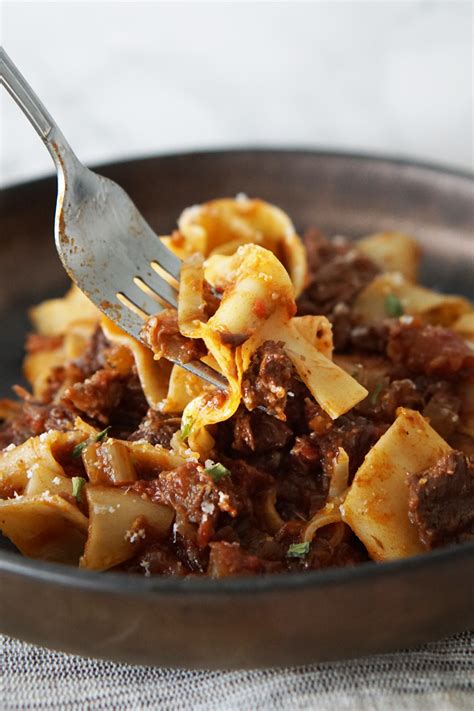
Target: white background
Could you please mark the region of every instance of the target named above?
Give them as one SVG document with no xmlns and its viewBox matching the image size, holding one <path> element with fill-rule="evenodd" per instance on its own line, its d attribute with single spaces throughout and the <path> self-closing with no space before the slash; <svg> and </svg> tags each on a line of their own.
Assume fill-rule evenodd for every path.
<svg viewBox="0 0 474 711">
<path fill-rule="evenodd" d="M 166 151 L 234 145 L 282 145 L 328 147 L 401 155 L 471 170 L 473 161 L 473 5 L 469 2 L 400 1 L 396 2 L 274 2 L 207 3 L 77 2 L 45 3 L 2 2 L 2 43 L 34 87 L 82 159 L 90 164 L 111 159 Z M 2 123 L 0 177 L 4 185 L 51 171 L 50 158 L 36 134 L 4 91 L 0 90 Z"/>
</svg>

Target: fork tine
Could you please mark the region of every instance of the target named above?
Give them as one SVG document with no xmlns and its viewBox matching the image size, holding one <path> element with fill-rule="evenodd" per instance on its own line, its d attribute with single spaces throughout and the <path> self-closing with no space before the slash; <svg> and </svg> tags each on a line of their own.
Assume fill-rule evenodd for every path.
<svg viewBox="0 0 474 711">
<path fill-rule="evenodd" d="M 221 374 L 206 364 L 200 361 L 194 361 L 184 364 L 176 364 L 200 378 L 206 380 L 213 385 L 220 389 L 225 389 L 228 387 L 228 383 L 225 377 Z"/>
<path fill-rule="evenodd" d="M 177 280 L 179 280 L 181 265 L 181 261 L 169 248 L 164 245 L 162 241 L 158 237 L 158 245 L 157 256 L 160 258 L 154 257 L 166 271 Z"/>
<path fill-rule="evenodd" d="M 146 288 L 143 288 L 143 286 L 148 288 L 152 292 L 156 294 L 160 297 L 170 306 L 174 308 L 178 308 L 177 290 L 169 284 L 155 272 L 149 272 L 147 276 L 147 280 L 142 277 L 136 277 L 134 280 L 135 284 L 145 293 L 147 293 Z"/>
<path fill-rule="evenodd" d="M 133 310 L 127 301 L 130 301 L 127 296 L 124 300 L 120 299 L 119 300 L 122 307 L 120 314 L 120 318 L 118 322 L 121 328 L 138 340 L 141 340 L 141 332 L 144 325 L 144 318 Z"/>
<path fill-rule="evenodd" d="M 181 260 L 168 249 L 151 229 L 147 223 L 143 220 L 143 230 L 140 237 L 139 248 L 140 260 L 145 258 L 148 265 L 153 261 L 157 261 L 164 270 L 178 281 L 179 279 L 181 264 Z"/>
<path fill-rule="evenodd" d="M 163 307 L 160 303 L 141 289 L 132 281 L 120 292 L 137 307 L 144 313 L 144 318 L 162 311 Z"/>
<path fill-rule="evenodd" d="M 125 297 L 126 301 L 121 301 L 122 305 L 126 307 L 123 311 L 120 318 L 120 326 L 140 341 L 141 339 L 141 332 L 144 325 L 144 318 L 146 318 L 146 312 L 141 309 L 143 312 L 143 317 L 137 314 L 126 302 L 127 300 L 137 308 L 136 302 L 132 300 L 128 294 L 119 293 Z M 207 381 L 211 384 L 220 389 L 225 389 L 229 386 L 225 377 L 203 362 L 195 361 L 183 364 L 174 361 L 176 365 L 180 366 L 198 377 Z"/>
</svg>

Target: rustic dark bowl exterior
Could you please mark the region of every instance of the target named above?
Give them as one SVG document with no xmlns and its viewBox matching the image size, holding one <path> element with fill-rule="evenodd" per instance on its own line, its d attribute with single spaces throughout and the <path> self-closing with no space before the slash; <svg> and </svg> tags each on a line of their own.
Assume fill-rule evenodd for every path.
<svg viewBox="0 0 474 711">
<path fill-rule="evenodd" d="M 68 652 L 128 662 L 190 668 L 245 668 L 299 664 L 351 657 L 405 647 L 474 627 L 474 544 L 455 547 L 399 562 L 301 574 L 221 580 L 136 578 L 112 573 L 100 574 L 24 559 L 5 541 L 0 542 L 0 632 Z M 310 151 L 238 150 L 148 158 L 101 167 L 98 171 L 119 182 L 128 191 L 157 233 L 168 233 L 184 205 L 242 192 L 274 202 L 289 212 L 299 229 L 315 224 L 327 232 L 359 236 L 375 230 L 397 229 L 416 235 L 425 249 L 423 281 L 429 285 L 474 297 L 474 182 L 471 176 L 422 165 L 382 158 Z M 20 380 L 23 340 L 27 327 L 26 308 L 46 297 L 61 294 L 67 283 L 52 242 L 56 183 L 50 178 L 8 188 L 1 193 L 0 286 L 1 339 L 0 398 L 8 395 L 10 384 Z"/>
</svg>

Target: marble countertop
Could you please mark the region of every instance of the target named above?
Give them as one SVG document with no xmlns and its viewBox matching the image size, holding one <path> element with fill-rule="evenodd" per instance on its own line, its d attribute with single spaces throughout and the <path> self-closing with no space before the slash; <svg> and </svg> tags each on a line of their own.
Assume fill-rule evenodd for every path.
<svg viewBox="0 0 474 711">
<path fill-rule="evenodd" d="M 470 170 L 473 164 L 472 4 L 468 2 L 406 2 L 224 3 L 109 3 L 25 3 L 3 2 L 3 44 L 39 94 L 81 158 L 88 164 L 157 152 L 241 145 L 310 146 L 392 154 L 435 162 Z M 1 117 L 2 121 L 0 178 L 3 185 L 51 172 L 50 156 L 6 92 L 1 92 Z"/>
</svg>

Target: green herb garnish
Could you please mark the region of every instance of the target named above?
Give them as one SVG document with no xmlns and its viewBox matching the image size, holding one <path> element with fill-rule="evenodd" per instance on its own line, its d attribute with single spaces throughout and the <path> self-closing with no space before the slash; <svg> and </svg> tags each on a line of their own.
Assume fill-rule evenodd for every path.
<svg viewBox="0 0 474 711">
<path fill-rule="evenodd" d="M 402 304 L 398 297 L 394 293 L 389 293 L 385 299 L 385 310 L 388 316 L 396 318 L 402 316 L 404 313 L 404 309 Z"/>
<path fill-rule="evenodd" d="M 370 403 L 375 406 L 377 402 L 380 394 L 383 388 L 383 387 L 382 383 L 377 383 L 370 397 Z"/>
<path fill-rule="evenodd" d="M 91 443 L 90 437 L 74 447 L 72 451 L 72 457 L 76 458 L 80 456 L 85 448 Z M 102 431 L 97 434 L 91 442 L 100 442 L 104 440 L 107 436 L 112 426 L 108 426 Z"/>
<path fill-rule="evenodd" d="M 190 420 L 184 424 L 181 428 L 180 434 L 179 436 L 181 440 L 182 441 L 186 439 L 189 435 L 191 431 L 193 424 L 194 420 Z"/>
<path fill-rule="evenodd" d="M 215 463 L 215 464 L 207 468 L 206 467 L 206 471 L 216 483 L 224 477 L 232 475 L 231 474 L 230 470 L 220 463 Z"/>
<path fill-rule="evenodd" d="M 81 456 L 83 450 L 87 447 L 90 442 L 88 438 L 82 442 L 78 444 L 73 448 L 72 453 L 72 457 L 76 458 L 80 456 Z"/>
<path fill-rule="evenodd" d="M 86 479 L 82 477 L 77 477 L 72 477 L 72 494 L 80 504 L 82 501 L 82 489 L 86 483 Z"/>
<path fill-rule="evenodd" d="M 105 429 L 98 433 L 94 439 L 95 442 L 100 442 L 105 438 L 106 438 L 111 428 L 111 426 L 109 426 L 105 428 Z"/>
<path fill-rule="evenodd" d="M 308 554 L 310 547 L 310 542 L 304 542 L 300 543 L 291 544 L 288 549 L 287 553 L 287 557 L 300 558 L 304 558 Z"/>
</svg>

